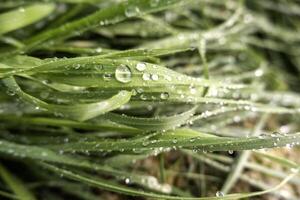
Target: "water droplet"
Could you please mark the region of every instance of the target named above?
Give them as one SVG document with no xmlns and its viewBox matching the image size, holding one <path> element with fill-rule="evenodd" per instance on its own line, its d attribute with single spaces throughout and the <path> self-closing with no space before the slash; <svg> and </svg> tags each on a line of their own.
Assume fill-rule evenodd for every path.
<svg viewBox="0 0 300 200">
<path fill-rule="evenodd" d="M 244 22 L 247 24 L 252 22 L 254 18 L 253 17 L 251 14 L 248 14 L 244 16 Z"/>
<path fill-rule="evenodd" d="M 80 64 L 74 64 L 74 69 L 78 69 L 82 66 Z"/>
<path fill-rule="evenodd" d="M 96 53 L 98 53 L 102 52 L 102 48 L 100 47 L 95 49 Z"/>
<path fill-rule="evenodd" d="M 130 183 L 130 179 L 128 178 L 126 178 L 125 181 L 126 184 L 129 184 Z"/>
<path fill-rule="evenodd" d="M 146 64 L 142 62 L 141 63 L 137 63 L 136 68 L 138 71 L 144 71 L 146 68 Z"/>
<path fill-rule="evenodd" d="M 143 80 L 147 81 L 150 80 L 150 74 L 146 73 L 144 73 L 142 77 L 143 79 Z"/>
<path fill-rule="evenodd" d="M 257 69 L 254 73 L 256 77 L 259 77 L 263 75 L 264 73 L 265 72 L 261 69 Z"/>
<path fill-rule="evenodd" d="M 299 173 L 299 168 L 292 168 L 289 170 L 293 173 Z"/>
<path fill-rule="evenodd" d="M 106 81 L 110 81 L 112 77 L 113 76 L 109 73 L 104 73 L 103 75 L 103 79 Z"/>
<path fill-rule="evenodd" d="M 217 197 L 223 197 L 224 195 L 224 193 L 220 191 L 217 191 L 216 194 Z"/>
<path fill-rule="evenodd" d="M 131 81 L 131 71 L 129 67 L 125 65 L 121 65 L 117 67 L 115 73 L 115 77 L 118 81 L 123 83 L 127 83 Z"/>
<path fill-rule="evenodd" d="M 151 78 L 153 81 L 157 81 L 159 78 L 157 74 L 153 74 L 152 73 Z"/>
<path fill-rule="evenodd" d="M 21 6 L 18 10 L 20 11 L 18 12 L 25 12 L 25 9 L 22 7 Z"/>
<path fill-rule="evenodd" d="M 43 91 L 40 93 L 40 97 L 43 98 L 47 98 L 49 96 L 49 92 L 47 91 Z"/>
<path fill-rule="evenodd" d="M 128 17 L 133 17 L 139 15 L 140 11 L 138 7 L 133 5 L 129 5 L 126 9 L 125 11 L 125 15 Z"/>
<path fill-rule="evenodd" d="M 160 98 L 165 100 L 166 99 L 170 98 L 169 97 L 169 94 L 167 92 L 163 92 L 162 94 L 161 92 Z"/>
<path fill-rule="evenodd" d="M 193 86 L 188 87 L 190 88 L 190 93 L 192 94 L 196 94 L 197 91 L 195 87 Z"/>
</svg>

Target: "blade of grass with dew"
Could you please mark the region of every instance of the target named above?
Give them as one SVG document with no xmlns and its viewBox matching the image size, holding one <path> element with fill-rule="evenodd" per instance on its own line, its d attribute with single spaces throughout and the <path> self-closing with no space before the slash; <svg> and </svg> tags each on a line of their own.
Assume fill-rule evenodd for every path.
<svg viewBox="0 0 300 200">
<path fill-rule="evenodd" d="M 259 192 L 234 194 L 227 195 L 220 197 L 207 197 L 199 198 L 185 197 L 181 197 L 162 195 L 147 192 L 133 189 L 120 185 L 118 185 L 102 179 L 89 176 L 80 175 L 80 174 L 64 169 L 47 164 L 43 163 L 42 166 L 56 173 L 63 174 L 64 176 L 69 178 L 73 180 L 84 182 L 90 185 L 104 189 L 116 192 L 133 196 L 141 196 L 151 198 L 171 199 L 178 200 L 176 199 L 185 200 L 207 200 L 228 199 L 226 200 L 238 199 L 256 196 L 268 193 L 276 190 L 281 187 L 292 178 L 296 175 L 294 174 L 290 175 L 279 184 L 273 188 L 263 191 Z"/>
<path fill-rule="evenodd" d="M 273 137 L 269 136 L 259 137 L 239 138 L 217 137 L 197 137 L 191 138 L 165 139 L 156 139 L 151 142 L 151 140 L 146 141 L 136 140 L 112 140 L 101 142 L 80 142 L 70 143 L 62 145 L 49 145 L 50 148 L 58 150 L 59 149 L 66 151 L 84 152 L 85 151 L 93 152 L 102 151 L 120 151 L 120 149 L 124 151 L 141 150 L 145 150 L 153 148 L 168 148 L 172 147 L 177 148 L 183 148 L 192 149 L 196 151 L 230 151 L 247 150 L 268 148 L 281 147 L 291 143 L 300 140 L 300 133 L 283 136 L 277 136 Z"/>
<path fill-rule="evenodd" d="M 245 164 L 250 156 L 251 155 L 251 151 L 244 151 L 238 156 L 236 161 L 232 167 L 232 170 L 227 177 L 227 178 L 222 187 L 221 192 L 223 192 L 225 194 L 229 192 L 238 179 L 239 175 L 241 174 Z M 257 124 L 254 128 L 251 135 L 253 136 L 257 136 L 260 135 L 260 132 L 263 127 L 265 124 L 268 117 L 267 113 L 266 115 L 265 113 L 259 120 Z"/>
<path fill-rule="evenodd" d="M 32 48 L 48 40 L 51 40 L 59 38 L 66 38 L 72 35 L 76 34 L 81 33 L 94 27 L 112 24 L 125 20 L 125 19 L 135 17 L 140 15 L 159 11 L 184 3 L 184 1 L 179 0 L 163 1 L 159 1 L 158 0 L 156 4 L 152 4 L 150 0 L 146 0 L 138 1 L 129 0 L 128 2 L 121 2 L 91 14 L 83 18 L 63 25 L 57 28 L 46 31 L 39 34 L 33 37 L 26 41 L 27 46 L 26 47 L 27 49 Z"/>
<path fill-rule="evenodd" d="M 13 78 L 9 78 L 4 80 L 3 81 L 9 89 L 11 91 L 17 94 L 22 98 L 29 102 L 34 104 L 42 108 L 58 114 L 63 115 L 68 118 L 75 119 L 75 120 L 84 121 L 118 108 L 129 101 L 131 96 L 131 92 L 128 92 L 124 90 L 120 91 L 119 93 L 107 100 L 101 102 L 88 104 L 66 105 L 60 105 L 48 104 L 38 99 L 23 92 L 19 87 L 16 82 Z"/>
<path fill-rule="evenodd" d="M 144 130 L 150 130 L 155 131 L 160 130 L 164 130 L 164 131 L 178 127 L 186 123 L 195 112 L 196 108 L 195 107 L 183 113 L 176 115 L 165 117 L 144 118 L 130 117 L 131 116 L 120 115 L 112 113 L 110 113 L 106 114 L 102 117 L 109 120 L 115 122 L 133 127 Z"/>
</svg>

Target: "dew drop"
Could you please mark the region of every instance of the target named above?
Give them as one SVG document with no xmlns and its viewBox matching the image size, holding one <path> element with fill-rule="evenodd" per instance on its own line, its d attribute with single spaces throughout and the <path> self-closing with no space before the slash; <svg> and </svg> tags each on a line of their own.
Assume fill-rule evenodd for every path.
<svg viewBox="0 0 300 200">
<path fill-rule="evenodd" d="M 167 92 L 163 92 L 162 94 L 161 92 L 160 98 L 164 100 L 169 98 L 169 94 Z"/>
<path fill-rule="evenodd" d="M 143 80 L 147 81 L 150 80 L 150 74 L 146 73 L 144 73 L 142 77 L 143 79 Z"/>
<path fill-rule="evenodd" d="M 126 8 L 125 13 L 125 15 L 128 17 L 132 17 L 137 16 L 140 12 L 139 8 L 135 6 L 130 5 Z"/>
<path fill-rule="evenodd" d="M 22 7 L 21 6 L 18 10 L 20 11 L 18 12 L 25 12 L 25 9 Z"/>
<path fill-rule="evenodd" d="M 75 64 L 74 67 L 74 69 L 78 69 L 82 66 L 79 64 Z"/>
<path fill-rule="evenodd" d="M 140 98 L 143 100 L 147 100 L 147 99 L 146 95 L 142 94 L 141 93 Z"/>
<path fill-rule="evenodd" d="M 113 76 L 109 73 L 104 73 L 103 75 L 103 79 L 106 81 L 110 81 L 112 77 Z"/>
<path fill-rule="evenodd" d="M 257 69 L 254 73 L 256 77 L 261 77 L 264 73 L 265 72 L 261 69 Z"/>
<path fill-rule="evenodd" d="M 128 178 L 126 178 L 125 181 L 126 184 L 129 184 L 130 183 L 130 179 Z"/>
<path fill-rule="evenodd" d="M 136 69 L 139 71 L 144 71 L 146 68 L 146 64 L 142 62 L 138 63 L 137 62 Z"/>
<path fill-rule="evenodd" d="M 299 168 L 292 168 L 289 170 L 293 173 L 299 173 Z"/>
<path fill-rule="evenodd" d="M 220 191 L 217 191 L 216 194 L 217 197 L 223 197 L 224 195 L 224 193 Z"/>
<path fill-rule="evenodd" d="M 115 77 L 118 81 L 123 83 L 127 83 L 131 81 L 131 71 L 129 67 L 125 65 L 121 65 L 117 67 L 115 73 Z"/>
<path fill-rule="evenodd" d="M 47 98 L 49 96 L 49 92 L 47 91 L 43 91 L 40 93 L 40 97 L 43 98 Z"/>
<path fill-rule="evenodd" d="M 157 74 L 153 74 L 152 73 L 151 78 L 153 81 L 157 81 L 159 78 Z"/>
<path fill-rule="evenodd" d="M 95 49 L 96 53 L 98 53 L 102 52 L 102 48 L 100 47 Z"/>
</svg>

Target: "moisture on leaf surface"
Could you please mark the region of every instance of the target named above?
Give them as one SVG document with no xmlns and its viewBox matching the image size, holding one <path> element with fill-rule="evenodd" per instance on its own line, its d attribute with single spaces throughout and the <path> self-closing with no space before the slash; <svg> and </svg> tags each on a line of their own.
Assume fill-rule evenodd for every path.
<svg viewBox="0 0 300 200">
<path fill-rule="evenodd" d="M 40 1 L 36 0 L 2 0 L 0 6 L 0 199 L 81 199 L 85 200 L 104 199 L 155 199 L 192 200 L 241 199 L 300 200 L 299 157 L 300 131 L 299 127 L 300 105 L 300 53 L 300 3 L 295 0 L 230 0 L 226 1 L 204 0 L 55 0 Z"/>
</svg>

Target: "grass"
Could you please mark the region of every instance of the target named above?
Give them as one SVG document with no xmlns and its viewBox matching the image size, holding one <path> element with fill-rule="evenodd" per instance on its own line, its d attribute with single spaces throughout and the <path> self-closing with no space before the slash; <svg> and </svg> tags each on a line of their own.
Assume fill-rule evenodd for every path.
<svg viewBox="0 0 300 200">
<path fill-rule="evenodd" d="M 299 160 L 297 156 L 300 139 L 299 124 L 300 105 L 299 86 L 299 74 L 300 70 L 299 49 L 300 7 L 299 2 L 290 0 L 243 1 L 193 0 L 120 0 L 60 0 L 36 1 L 4 0 L 0 5 L 0 178 L 0 198 L 29 200 L 42 199 L 176 199 L 184 200 L 205 199 L 299 199 Z"/>
</svg>

